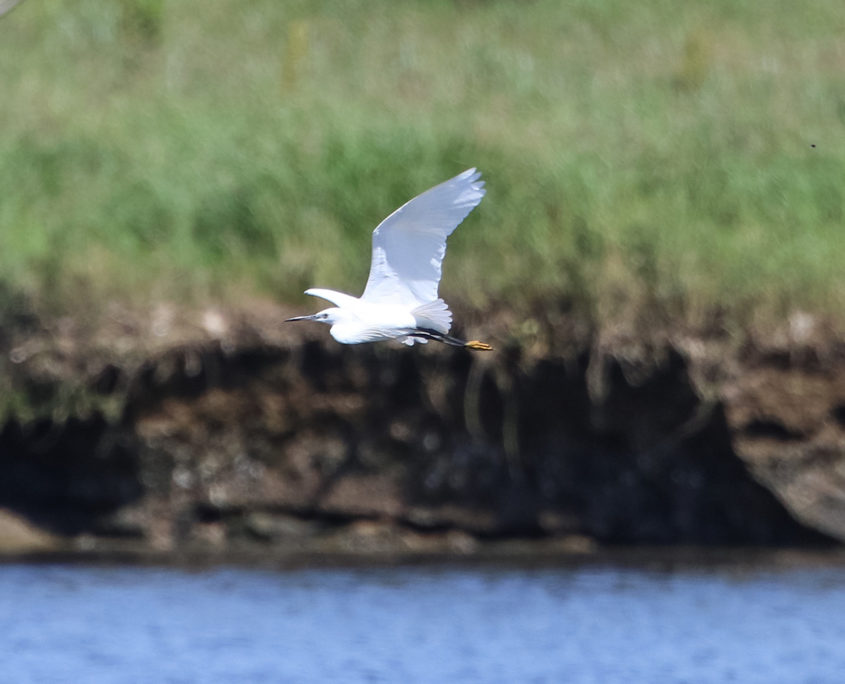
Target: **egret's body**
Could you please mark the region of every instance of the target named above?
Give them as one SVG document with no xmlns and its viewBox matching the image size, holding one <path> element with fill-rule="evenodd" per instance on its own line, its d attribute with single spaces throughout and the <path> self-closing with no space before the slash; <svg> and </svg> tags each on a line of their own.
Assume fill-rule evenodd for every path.
<svg viewBox="0 0 845 684">
<path fill-rule="evenodd" d="M 409 345 L 426 342 L 431 339 L 458 346 L 481 350 L 490 350 L 489 345 L 476 341 L 464 342 L 448 335 L 453 317 L 446 303 L 437 296 L 447 238 L 484 196 L 484 183 L 475 169 L 470 169 L 448 181 L 432 188 L 411 200 L 384 219 L 374 231 L 370 274 L 363 294 L 359 297 L 321 288 L 311 288 L 305 293 L 328 300 L 335 305 L 314 315 L 297 317 L 288 320 L 314 320 L 331 325 L 330 333 L 339 343 L 350 344 L 395 339 Z"/>
</svg>

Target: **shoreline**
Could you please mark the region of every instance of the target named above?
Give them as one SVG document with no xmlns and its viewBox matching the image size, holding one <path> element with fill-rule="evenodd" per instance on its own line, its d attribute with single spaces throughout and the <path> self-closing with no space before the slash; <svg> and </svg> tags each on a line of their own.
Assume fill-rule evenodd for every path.
<svg viewBox="0 0 845 684">
<path fill-rule="evenodd" d="M 402 567 L 407 568 L 537 570 L 574 568 L 614 569 L 666 573 L 683 571 L 714 572 L 785 572 L 810 568 L 845 569 L 845 550 L 839 547 L 822 548 L 702 547 L 671 547 L 631 546 L 598 548 L 588 552 L 558 551 L 538 551 L 534 547 L 516 552 L 512 549 L 488 549 L 470 554 L 438 553 L 360 553 L 274 552 L 268 555 L 257 551 L 216 553 L 200 552 L 175 554 L 145 550 L 129 551 L 55 551 L 0 555 L 0 566 L 21 565 L 128 567 L 183 570 L 189 572 L 222 569 L 238 569 L 260 571 L 342 570 L 373 570 Z"/>
</svg>

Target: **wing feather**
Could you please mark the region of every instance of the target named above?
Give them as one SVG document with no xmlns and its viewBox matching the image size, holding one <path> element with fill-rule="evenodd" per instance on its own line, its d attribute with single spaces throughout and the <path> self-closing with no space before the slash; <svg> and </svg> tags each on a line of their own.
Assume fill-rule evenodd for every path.
<svg viewBox="0 0 845 684">
<path fill-rule="evenodd" d="M 481 175 L 474 167 L 455 177 L 422 193 L 402 206 L 381 222 L 373 232 L 371 268 L 367 284 L 361 299 L 378 303 L 402 304 L 411 308 L 437 300 L 447 238 L 485 195 L 484 182 L 479 180 Z"/>
</svg>

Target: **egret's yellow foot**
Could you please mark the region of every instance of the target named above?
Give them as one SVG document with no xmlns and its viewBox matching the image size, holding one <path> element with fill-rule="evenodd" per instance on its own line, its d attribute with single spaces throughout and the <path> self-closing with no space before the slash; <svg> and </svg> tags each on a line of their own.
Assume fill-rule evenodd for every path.
<svg viewBox="0 0 845 684">
<path fill-rule="evenodd" d="M 486 343 L 481 342 L 477 340 L 472 340 L 465 343 L 465 347 L 470 349 L 482 351 L 489 351 L 493 350 L 493 347 Z"/>
</svg>

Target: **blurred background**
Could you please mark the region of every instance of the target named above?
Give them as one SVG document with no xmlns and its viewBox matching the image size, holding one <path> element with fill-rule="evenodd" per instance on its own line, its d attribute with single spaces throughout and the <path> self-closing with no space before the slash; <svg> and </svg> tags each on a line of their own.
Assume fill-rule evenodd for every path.
<svg viewBox="0 0 845 684">
<path fill-rule="evenodd" d="M 490 310 L 561 298 L 601 318 L 632 314 L 631 308 L 660 306 L 676 317 L 699 320 L 718 309 L 745 318 L 758 311 L 776 316 L 796 306 L 840 312 L 845 291 L 841 266 L 845 160 L 845 46 L 839 2 L 821 0 L 806 7 L 787 2 L 631 3 L 602 0 L 579 2 L 273 2 L 197 4 L 162 0 L 25 3 L 4 18 L 0 31 L 3 106 L 0 130 L 0 182 L 5 191 L 0 218 L 0 275 L 7 300 L 17 294 L 54 308 L 111 296 L 146 299 L 264 294 L 299 303 L 303 287 L 317 283 L 356 290 L 365 279 L 370 231 L 393 207 L 469 166 L 478 166 L 488 182 L 489 196 L 451 243 L 443 291 Z"/>
<path fill-rule="evenodd" d="M 0 162 L 0 625 L 3 668 L 16 681 L 820 681 L 837 681 L 843 670 L 845 497 L 845 268 L 845 19 L 841 1 L 717 0 L 710 2 L 547 0 L 218 0 L 32 0 L 0 7 Z M 301 291 L 315 285 L 360 293 L 367 276 L 371 230 L 401 203 L 473 165 L 483 173 L 488 195 L 451 238 L 440 293 L 455 309 L 458 332 L 493 342 L 498 352 L 485 358 L 441 348 L 339 347 L 321 330 L 281 328 L 284 316 L 313 310 Z"/>
</svg>

